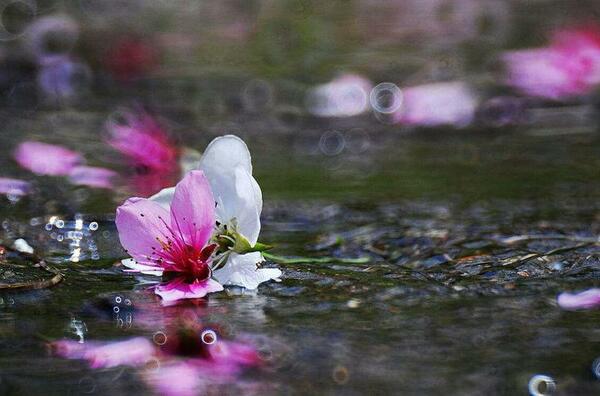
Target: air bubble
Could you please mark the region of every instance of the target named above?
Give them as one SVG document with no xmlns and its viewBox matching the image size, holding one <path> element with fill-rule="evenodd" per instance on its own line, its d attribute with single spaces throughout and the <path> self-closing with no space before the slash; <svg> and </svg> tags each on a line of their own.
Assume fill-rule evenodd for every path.
<svg viewBox="0 0 600 396">
<path fill-rule="evenodd" d="M 600 358 L 596 358 L 592 364 L 592 370 L 595 377 L 600 380 Z"/>
<path fill-rule="evenodd" d="M 167 341 L 167 337 L 165 333 L 161 331 L 157 331 L 159 332 L 154 333 L 153 338 L 154 343 L 160 346 L 165 344 Z"/>
<path fill-rule="evenodd" d="M 545 375 L 534 375 L 530 380 L 528 385 L 528 389 L 531 396 L 548 396 L 553 394 L 556 389 L 556 384 L 554 380 L 550 377 Z"/>
<path fill-rule="evenodd" d="M 64 221 L 65 220 L 60 219 L 58 220 L 56 220 L 55 224 L 57 228 L 63 228 L 65 224 Z"/>
<path fill-rule="evenodd" d="M 403 102 L 403 94 L 399 87 L 392 83 L 388 82 L 384 82 L 379 84 L 373 88 L 370 94 L 370 102 L 373 109 L 378 113 L 389 114 L 393 113 L 400 109 Z"/>
<path fill-rule="evenodd" d="M 98 229 L 98 223 L 96 222 L 91 222 L 88 227 L 89 227 L 90 230 L 95 231 Z"/>
<path fill-rule="evenodd" d="M 210 345 L 214 344 L 217 340 L 217 334 L 212 330 L 204 330 L 201 334 L 201 339 L 205 344 Z"/>
<path fill-rule="evenodd" d="M 344 149 L 346 143 L 344 136 L 340 132 L 336 131 L 326 131 L 321 137 L 319 143 L 319 148 L 323 154 L 330 156 L 334 156 L 340 154 Z"/>
<path fill-rule="evenodd" d="M 120 312 L 120 308 L 116 306 L 114 308 L 113 306 L 113 311 L 114 313 L 118 313 Z"/>
<path fill-rule="evenodd" d="M 122 300 L 123 299 L 119 296 L 118 296 L 115 298 L 115 302 L 118 304 L 120 304 Z"/>
</svg>

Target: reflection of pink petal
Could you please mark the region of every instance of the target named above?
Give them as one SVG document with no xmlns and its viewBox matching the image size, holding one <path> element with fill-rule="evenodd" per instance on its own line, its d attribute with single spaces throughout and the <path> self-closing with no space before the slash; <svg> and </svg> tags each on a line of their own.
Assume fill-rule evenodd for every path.
<svg viewBox="0 0 600 396">
<path fill-rule="evenodd" d="M 153 358 L 156 351 L 154 346 L 148 339 L 141 337 L 137 337 L 125 341 L 109 342 L 91 342 L 79 343 L 75 341 L 65 340 L 55 342 L 50 345 L 55 355 L 65 358 L 74 359 L 83 359 L 87 360 L 92 368 L 108 368 L 123 365 L 137 367 L 143 365 Z"/>
<path fill-rule="evenodd" d="M 6 194 L 18 196 L 22 196 L 28 194 L 30 190 L 31 186 L 29 182 L 17 179 L 7 178 L 0 177 L 0 194 Z"/>
<path fill-rule="evenodd" d="M 469 125 L 474 117 L 478 102 L 477 98 L 467 84 L 457 81 L 422 85 L 408 88 L 403 91 L 403 100 L 402 105 L 394 115 L 394 121 L 402 124 L 426 126 L 447 125 L 462 127 Z"/>
<path fill-rule="evenodd" d="M 558 304 L 561 308 L 569 310 L 586 309 L 600 307 L 600 289 L 594 288 L 578 293 L 570 293 L 564 292 L 559 295 L 557 299 Z"/>
<path fill-rule="evenodd" d="M 245 343 L 218 340 L 218 341 L 211 345 L 210 346 L 209 350 L 214 362 L 217 362 L 225 364 L 236 364 L 234 365 L 253 367 L 261 364 L 261 360 L 255 347 L 249 344 L 243 344 Z"/>
<path fill-rule="evenodd" d="M 157 286 L 155 289 L 155 293 L 161 297 L 163 301 L 167 303 L 183 299 L 198 298 L 203 298 L 206 294 L 223 290 L 223 286 L 211 279 L 200 281 L 197 280 L 187 284 L 184 277 L 178 277 L 171 281 Z"/>
<path fill-rule="evenodd" d="M 69 174 L 74 167 L 82 163 L 82 158 L 78 153 L 60 146 L 31 141 L 27 141 L 20 144 L 15 151 L 14 157 L 18 164 L 24 168 L 41 175 L 63 176 Z"/>
<path fill-rule="evenodd" d="M 111 170 L 105 168 L 85 166 L 77 166 L 70 172 L 69 177 L 72 184 L 81 185 L 97 188 L 105 188 L 110 189 L 114 187 L 112 181 L 117 175 L 117 173 Z"/>
<path fill-rule="evenodd" d="M 187 362 L 181 362 L 163 366 L 157 371 L 150 371 L 145 375 L 145 379 L 151 387 L 155 389 L 158 394 L 168 396 L 190 396 L 202 394 L 207 383 L 202 369 L 194 365 Z"/>
<path fill-rule="evenodd" d="M 150 372 L 145 376 L 146 381 L 160 394 L 172 396 L 191 395 L 203 394 L 208 386 L 235 382 L 237 377 L 244 368 L 257 367 L 262 363 L 254 347 L 242 343 L 219 340 L 210 346 L 211 358 L 207 359 L 194 358 L 173 364 L 161 366 L 160 371 Z M 175 377 L 178 381 L 172 381 Z"/>
</svg>

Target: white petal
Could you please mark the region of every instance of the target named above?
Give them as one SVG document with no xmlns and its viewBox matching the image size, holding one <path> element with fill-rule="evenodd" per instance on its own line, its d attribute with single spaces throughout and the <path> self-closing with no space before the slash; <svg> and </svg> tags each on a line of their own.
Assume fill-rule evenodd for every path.
<svg viewBox="0 0 600 396">
<path fill-rule="evenodd" d="M 149 199 L 158 203 L 163 207 L 168 210 L 170 210 L 170 204 L 173 198 L 175 187 L 171 187 L 163 189 L 156 194 L 150 197 Z"/>
<path fill-rule="evenodd" d="M 150 266 L 148 265 L 138 264 L 134 259 L 130 258 L 129 259 L 125 259 L 121 261 L 122 265 L 130 269 L 130 272 L 139 272 L 143 274 L 158 276 L 162 276 L 163 270 L 155 266 Z M 129 270 L 124 270 L 127 271 Z"/>
<path fill-rule="evenodd" d="M 238 166 L 242 166 L 249 174 L 252 174 L 251 156 L 247 146 L 243 140 L 236 136 L 232 135 L 226 135 L 214 139 L 207 147 L 201 158 L 199 168 L 205 171 L 208 177 L 208 173 L 233 172 Z"/>
<path fill-rule="evenodd" d="M 19 252 L 32 254 L 34 253 L 34 249 L 25 240 L 21 238 L 18 239 L 13 242 L 13 248 Z"/>
<path fill-rule="evenodd" d="M 233 206 L 237 209 L 237 213 L 232 213 L 237 220 L 238 227 L 238 231 L 247 238 L 252 246 L 257 242 L 261 228 L 260 217 L 262 209 L 262 195 L 257 182 L 244 168 L 238 167 L 235 171 L 235 196 L 230 201 L 236 200 Z"/>
<path fill-rule="evenodd" d="M 229 258 L 225 267 L 214 272 L 213 277 L 222 284 L 227 285 L 232 285 L 241 286 L 251 290 L 257 288 L 259 284 L 273 279 L 279 278 L 282 274 L 280 270 L 275 268 L 261 268 L 257 269 L 256 264 L 264 260 L 259 252 L 254 252 L 243 255 L 232 254 Z"/>
</svg>

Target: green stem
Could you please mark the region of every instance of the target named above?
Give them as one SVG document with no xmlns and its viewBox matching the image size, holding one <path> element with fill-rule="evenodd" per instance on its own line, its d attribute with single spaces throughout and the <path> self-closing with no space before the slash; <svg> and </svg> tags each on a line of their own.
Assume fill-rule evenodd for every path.
<svg viewBox="0 0 600 396">
<path fill-rule="evenodd" d="M 313 258 L 307 257 L 286 257 L 280 256 L 265 252 L 262 252 L 263 256 L 268 259 L 277 263 L 282 264 L 323 264 L 332 263 L 355 264 L 364 264 L 369 262 L 372 260 L 368 257 L 350 258 L 324 257 L 317 257 Z"/>
</svg>

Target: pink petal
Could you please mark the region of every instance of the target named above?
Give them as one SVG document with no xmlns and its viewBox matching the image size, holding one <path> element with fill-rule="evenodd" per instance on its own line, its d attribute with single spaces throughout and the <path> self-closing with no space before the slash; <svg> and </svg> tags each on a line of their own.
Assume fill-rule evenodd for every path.
<svg viewBox="0 0 600 396">
<path fill-rule="evenodd" d="M 217 282 L 211 279 L 208 279 L 204 281 L 196 281 L 192 283 L 186 283 L 183 277 L 178 277 L 169 282 L 156 286 L 155 293 L 161 297 L 165 303 L 172 302 L 183 299 L 203 298 L 208 293 L 223 291 L 223 286 Z"/>
<path fill-rule="evenodd" d="M 53 355 L 64 358 L 73 359 L 83 359 L 84 353 L 86 352 L 87 348 L 94 344 L 89 342 L 85 343 L 81 343 L 77 341 L 69 340 L 61 340 L 50 343 L 50 347 Z"/>
<path fill-rule="evenodd" d="M 83 162 L 82 157 L 77 153 L 61 146 L 53 145 L 32 141 L 27 141 L 20 144 L 16 149 L 14 153 L 14 158 L 20 166 L 33 172 L 42 175 L 63 176 L 69 174 L 73 168 Z"/>
<path fill-rule="evenodd" d="M 200 394 L 207 384 L 205 373 L 201 368 L 189 362 L 181 362 L 173 364 L 162 366 L 156 371 L 148 372 L 144 377 L 146 381 L 151 387 L 155 389 L 158 394 L 166 396 L 192 396 Z"/>
<path fill-rule="evenodd" d="M 473 120 L 478 103 L 476 96 L 466 83 L 458 81 L 453 82 L 433 83 L 407 88 L 403 92 L 403 104 L 393 116 L 395 122 L 411 125 L 429 126 L 446 125 L 452 125 L 458 127 L 468 126 Z"/>
<path fill-rule="evenodd" d="M 156 171 L 167 172 L 177 166 L 178 149 L 170 143 L 166 134 L 157 122 L 150 115 L 143 113 L 138 114 L 131 112 L 126 112 L 124 116 L 126 124 L 122 125 L 114 123 L 109 124 L 108 129 L 110 136 L 108 143 L 114 148 L 130 159 L 135 164 L 143 165 Z"/>
<path fill-rule="evenodd" d="M 0 177 L 0 194 L 8 194 L 18 196 L 22 196 L 28 194 L 31 188 L 31 186 L 29 182 L 17 179 Z"/>
<path fill-rule="evenodd" d="M 561 51 L 553 49 L 542 48 L 536 49 L 515 51 L 506 53 L 502 58 L 507 70 L 507 83 L 519 90 L 529 95 L 553 99 L 557 99 L 587 92 L 589 86 L 583 81 L 585 71 L 582 65 L 576 59 Z"/>
<path fill-rule="evenodd" d="M 255 366 L 259 366 L 262 362 L 255 347 L 249 344 L 219 340 L 210 346 L 210 352 L 214 362 L 233 364 L 240 366 L 247 366 L 251 367 Z"/>
<path fill-rule="evenodd" d="M 54 342 L 50 344 L 53 354 L 60 357 L 71 359 L 83 359 L 87 360 L 92 368 L 107 368 L 121 365 L 134 366 L 134 367 L 143 365 L 154 357 L 156 350 L 154 345 L 148 339 L 141 337 L 138 337 L 127 340 L 114 342 L 89 342 L 81 343 L 69 340 L 63 340 Z"/>
<path fill-rule="evenodd" d="M 564 292 L 559 295 L 557 299 L 558 304 L 561 308 L 569 310 L 586 309 L 600 307 L 600 288 L 594 288 L 578 293 L 570 293 Z"/>
<path fill-rule="evenodd" d="M 122 245 L 131 256 L 139 263 L 161 267 L 152 259 L 156 258 L 155 252 L 160 251 L 163 249 L 158 239 L 166 243 L 167 239 L 166 237 L 171 235 L 165 222 L 169 220 L 169 212 L 158 204 L 147 199 L 139 198 L 131 198 L 117 209 L 115 222 L 117 227 L 120 241 Z"/>
<path fill-rule="evenodd" d="M 148 339 L 141 337 L 137 337 L 129 340 L 116 342 L 109 342 L 96 347 L 91 347 L 85 352 L 83 357 L 89 362 L 92 368 L 108 368 L 123 365 L 132 366 L 134 367 L 143 365 L 153 358 L 156 351 L 154 345 Z"/>
<path fill-rule="evenodd" d="M 111 170 L 105 168 L 84 166 L 77 166 L 70 172 L 69 177 L 71 183 L 78 185 L 83 185 L 96 188 L 105 188 L 110 189 L 114 187 L 112 181 L 117 175 L 117 173 Z"/>
<path fill-rule="evenodd" d="M 195 170 L 188 173 L 176 186 L 175 191 L 171 205 L 171 223 L 175 232 L 179 232 L 182 236 L 186 243 L 199 249 L 205 246 L 211 235 L 215 224 L 215 203 L 210 186 L 203 172 Z"/>
</svg>

